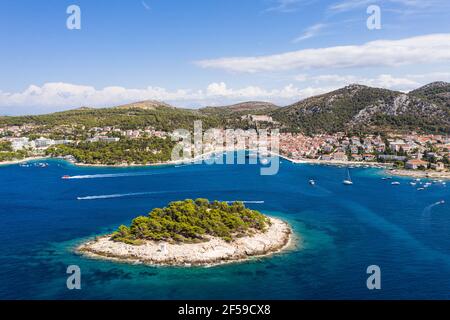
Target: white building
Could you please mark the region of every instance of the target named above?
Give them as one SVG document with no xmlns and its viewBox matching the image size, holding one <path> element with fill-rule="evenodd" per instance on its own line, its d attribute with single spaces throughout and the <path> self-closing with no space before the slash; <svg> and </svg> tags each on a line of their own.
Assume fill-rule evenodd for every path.
<svg viewBox="0 0 450 320">
<path fill-rule="evenodd" d="M 55 144 L 55 142 L 54 140 L 41 137 L 34 141 L 36 146 L 36 148 L 46 148 L 50 146 Z"/>
</svg>

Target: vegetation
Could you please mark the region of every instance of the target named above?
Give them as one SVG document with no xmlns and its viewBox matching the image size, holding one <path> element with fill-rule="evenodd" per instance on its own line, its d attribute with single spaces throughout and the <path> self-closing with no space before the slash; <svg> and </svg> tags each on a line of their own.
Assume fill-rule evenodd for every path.
<svg viewBox="0 0 450 320">
<path fill-rule="evenodd" d="M 44 135 L 57 139 L 70 138 L 76 140 L 88 138 L 87 132 L 92 128 L 109 126 L 125 130 L 141 129 L 147 127 L 162 131 L 170 132 L 176 129 L 192 130 L 194 121 L 201 120 L 204 129 L 215 128 L 269 128 L 275 126 L 286 132 L 301 132 L 307 134 L 345 132 L 359 134 L 386 132 L 407 132 L 414 131 L 432 133 L 450 133 L 450 84 L 440 82 L 430 84 L 406 94 L 400 92 L 358 85 L 353 85 L 328 93 L 303 100 L 286 107 L 280 108 L 272 104 L 263 102 L 249 102 L 223 107 L 208 107 L 197 110 L 172 107 L 160 102 L 142 102 L 129 105 L 102 109 L 84 108 L 44 115 L 11 117 L 0 117 L 0 126 L 22 125 L 27 124 L 32 125 L 26 134 Z M 253 123 L 245 116 L 250 114 L 257 115 L 269 115 L 278 123 Z"/>
<path fill-rule="evenodd" d="M 98 109 L 84 108 L 44 115 L 9 117 L 0 117 L 0 125 L 16 125 L 31 124 L 51 128 L 58 126 L 81 126 L 84 130 L 96 127 L 113 126 L 126 130 L 132 130 L 145 127 L 152 127 L 157 130 L 170 131 L 181 128 L 186 129 L 191 129 L 195 120 L 202 120 L 204 127 L 218 127 L 222 122 L 219 117 L 202 114 L 195 110 L 163 107 L 162 106 L 151 109 L 133 108 L 108 108 Z"/>
<path fill-rule="evenodd" d="M 67 156 L 72 155 L 79 163 L 94 164 L 115 165 L 124 163 L 131 164 L 148 164 L 165 162 L 171 159 L 171 153 L 175 143 L 171 139 L 167 139 L 156 137 L 136 139 L 123 139 L 117 142 L 81 142 L 77 144 L 61 145 L 53 146 L 46 150 L 47 155 L 55 157 Z"/>
<path fill-rule="evenodd" d="M 257 211 L 248 209 L 240 202 L 235 202 L 230 205 L 225 202 L 210 202 L 206 199 L 188 199 L 183 201 L 171 202 L 167 207 L 154 209 L 146 216 L 141 216 L 134 219 L 129 227 L 121 225 L 111 238 L 115 241 L 124 242 L 130 244 L 141 244 L 143 240 L 148 240 L 182 242 L 198 242 L 207 241 L 207 236 L 219 237 L 227 241 L 231 241 L 236 238 L 251 234 L 256 231 L 265 231 L 270 223 L 269 219 Z"/>
<path fill-rule="evenodd" d="M 354 133 L 395 132 L 407 132 L 414 131 L 432 133 L 450 133 L 450 84 L 442 84 L 438 86 L 432 84 L 425 89 L 419 89 L 407 95 L 394 91 L 357 85 L 350 86 L 325 94 L 309 98 L 284 108 L 272 112 L 273 118 L 284 125 L 284 131 L 301 132 L 311 135 L 318 133 L 350 132 Z"/>
<path fill-rule="evenodd" d="M 25 151 L 14 151 L 11 145 L 11 142 L 7 141 L 0 141 L 0 162 L 6 161 L 19 160 L 23 159 L 23 158 L 27 157 L 28 153 Z"/>
</svg>

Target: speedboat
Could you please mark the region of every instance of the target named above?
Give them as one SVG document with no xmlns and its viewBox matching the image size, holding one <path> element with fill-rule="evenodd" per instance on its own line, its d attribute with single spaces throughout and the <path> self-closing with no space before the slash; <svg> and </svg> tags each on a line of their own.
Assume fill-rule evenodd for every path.
<svg viewBox="0 0 450 320">
<path fill-rule="evenodd" d="M 70 179 L 70 176 L 69 175 L 66 175 L 62 176 L 62 179 Z"/>
</svg>

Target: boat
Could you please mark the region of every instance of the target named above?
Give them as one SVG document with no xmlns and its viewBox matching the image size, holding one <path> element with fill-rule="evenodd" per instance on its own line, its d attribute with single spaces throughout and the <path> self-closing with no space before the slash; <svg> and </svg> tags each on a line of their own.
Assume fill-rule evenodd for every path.
<svg viewBox="0 0 450 320">
<path fill-rule="evenodd" d="M 309 180 L 309 184 L 315 186 L 313 185 L 317 185 L 316 184 L 315 180 L 311 180 L 313 179 Z"/>
<path fill-rule="evenodd" d="M 438 204 L 445 204 L 445 200 L 441 200 L 443 201 L 438 202 Z"/>
<path fill-rule="evenodd" d="M 49 166 L 48 163 L 36 163 L 35 166 L 41 168 L 45 168 Z"/>
<path fill-rule="evenodd" d="M 393 185 L 400 185 L 401 183 L 396 181 L 391 183 Z"/>
<path fill-rule="evenodd" d="M 267 165 L 269 162 L 269 160 L 264 158 L 265 159 L 261 159 L 260 162 L 262 165 Z"/>
<path fill-rule="evenodd" d="M 347 177 L 343 182 L 344 185 L 353 185 L 353 182 L 351 178 L 349 169 L 347 169 Z"/>
<path fill-rule="evenodd" d="M 416 190 L 421 191 L 425 190 L 425 188 L 419 188 Z"/>
<path fill-rule="evenodd" d="M 415 182 L 410 182 L 411 187 L 412 186 L 416 186 L 418 184 Z"/>
<path fill-rule="evenodd" d="M 66 175 L 62 176 L 62 179 L 70 179 L 70 176 L 69 175 Z"/>
</svg>

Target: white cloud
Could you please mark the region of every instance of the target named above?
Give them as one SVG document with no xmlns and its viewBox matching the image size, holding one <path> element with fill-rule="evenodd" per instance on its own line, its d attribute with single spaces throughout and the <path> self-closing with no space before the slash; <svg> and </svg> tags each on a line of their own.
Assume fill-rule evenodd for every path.
<svg viewBox="0 0 450 320">
<path fill-rule="evenodd" d="M 297 11 L 298 7 L 303 4 L 308 4 L 312 2 L 314 2 L 314 0 L 274 0 L 274 5 L 263 11 L 268 12 L 273 12 L 271 11 L 287 13 Z"/>
<path fill-rule="evenodd" d="M 326 26 L 326 25 L 322 23 L 320 23 L 311 26 L 304 30 L 303 34 L 299 36 L 292 41 L 293 43 L 297 43 L 314 37 L 318 35 L 322 29 L 323 30 Z"/>
<path fill-rule="evenodd" d="M 436 81 L 450 81 L 450 72 L 430 72 L 432 73 L 416 74 L 411 74 L 399 76 L 395 76 L 390 74 L 381 74 L 374 77 L 365 77 L 350 75 L 327 74 L 310 76 L 303 74 L 294 77 L 294 80 L 298 82 L 305 82 L 311 85 L 322 87 L 326 86 L 339 88 L 347 85 L 356 83 L 369 86 L 401 91 L 406 92 L 416 89 L 421 86 Z"/>
<path fill-rule="evenodd" d="M 232 103 L 250 100 L 266 100 L 281 104 L 293 102 L 313 95 L 325 92 L 329 89 L 328 87 L 318 88 L 310 87 L 298 88 L 291 84 L 278 89 L 267 90 L 256 86 L 249 86 L 236 89 L 230 88 L 223 82 L 212 83 L 204 90 L 181 89 L 173 91 L 158 87 L 149 87 L 142 89 L 129 89 L 121 87 L 106 87 L 102 89 L 97 89 L 91 86 L 79 85 L 64 83 L 47 83 L 41 86 L 31 85 L 22 92 L 9 93 L 0 91 L 0 114 L 29 114 L 63 110 L 82 106 L 97 107 L 104 107 L 145 100 L 157 100 L 169 102 L 177 106 L 199 106 Z"/>
<path fill-rule="evenodd" d="M 324 68 L 380 67 L 384 66 L 393 67 L 403 65 L 450 61 L 450 34 L 432 34 L 396 40 L 378 40 L 359 45 L 338 46 L 314 49 L 307 49 L 267 56 L 222 58 L 216 59 L 197 61 L 196 64 L 204 68 L 216 68 L 234 72 L 245 72 L 249 73 L 264 72 L 270 72 L 297 69 Z"/>
<path fill-rule="evenodd" d="M 446 5 L 448 0 L 343 0 L 345 1 L 338 2 L 328 7 L 332 11 L 341 12 L 348 11 L 361 8 L 373 4 L 380 4 L 378 5 L 389 4 L 396 5 L 401 7 L 412 8 L 424 9 L 429 8 L 435 6 Z"/>
<path fill-rule="evenodd" d="M 31 114 L 65 110 L 82 106 L 97 107 L 106 107 L 145 100 L 157 100 L 167 102 L 179 107 L 197 107 L 209 105 L 222 105 L 251 100 L 262 100 L 284 105 L 292 103 L 314 95 L 325 93 L 353 83 L 402 91 L 409 91 L 434 81 L 450 81 L 450 72 L 443 71 L 418 74 L 397 75 L 383 74 L 372 77 L 368 77 L 352 75 L 330 74 L 313 75 L 299 74 L 291 79 L 301 85 L 288 84 L 280 88 L 267 89 L 256 86 L 248 86 L 240 88 L 231 88 L 224 82 L 215 82 L 210 84 L 204 89 L 199 90 L 187 89 L 169 90 L 159 87 L 149 87 L 141 89 L 133 89 L 116 86 L 107 87 L 100 89 L 90 86 L 65 83 L 47 83 L 41 86 L 31 85 L 23 91 L 10 93 L 0 91 L 0 114 Z"/>
</svg>

